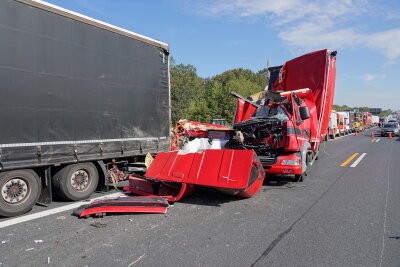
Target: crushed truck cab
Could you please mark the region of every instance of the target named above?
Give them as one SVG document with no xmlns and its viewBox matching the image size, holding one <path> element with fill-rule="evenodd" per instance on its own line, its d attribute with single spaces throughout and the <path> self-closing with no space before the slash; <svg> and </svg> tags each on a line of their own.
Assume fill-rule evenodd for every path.
<svg viewBox="0 0 400 267">
<path fill-rule="evenodd" d="M 335 61 L 336 52 L 331 52 L 327 50 L 321 50 L 297 58 L 287 62 L 282 66 L 270 68 L 271 77 L 268 90 L 259 95 L 257 100 L 245 98 L 235 93 L 231 93 L 238 98 L 238 105 L 234 121 L 235 136 L 227 143 L 226 147 L 234 149 L 253 149 L 259 157 L 267 173 L 282 174 L 294 174 L 301 178 L 318 154 L 320 144 L 327 134 L 328 126 L 332 108 L 336 72 Z"/>
</svg>

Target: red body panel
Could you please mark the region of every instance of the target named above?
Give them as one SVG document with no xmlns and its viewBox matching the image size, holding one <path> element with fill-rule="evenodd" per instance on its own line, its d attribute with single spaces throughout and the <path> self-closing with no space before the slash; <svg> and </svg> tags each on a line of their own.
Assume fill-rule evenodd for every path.
<svg viewBox="0 0 400 267">
<path fill-rule="evenodd" d="M 209 150 L 199 153 L 192 153 L 181 155 L 176 151 L 163 153 L 159 153 L 152 164 L 147 171 L 145 176 L 151 178 L 168 181 L 222 188 L 244 190 L 252 185 L 251 177 L 252 167 L 259 162 L 253 150 L 230 150 L 226 149 L 220 150 Z"/>
<path fill-rule="evenodd" d="M 286 62 L 283 66 L 281 73 L 281 78 L 277 80 L 269 90 L 274 91 L 291 91 L 299 89 L 308 88 L 311 90 L 315 101 L 316 115 L 318 122 L 317 140 L 318 142 L 322 141 L 326 134 L 328 129 L 329 119 L 332 109 L 334 94 L 336 71 L 336 58 L 330 55 L 329 51 L 326 49 L 307 54 Z"/>
<path fill-rule="evenodd" d="M 137 197 L 121 197 L 113 199 L 106 199 L 93 202 L 87 205 L 82 206 L 78 210 L 74 211 L 78 213 L 80 217 L 86 217 L 84 216 L 100 213 L 166 213 L 167 209 L 169 205 L 166 198 L 157 196 L 147 197 L 135 196 Z"/>
<path fill-rule="evenodd" d="M 143 196 L 154 196 L 166 198 L 169 202 L 174 202 L 186 197 L 191 194 L 194 190 L 194 186 L 184 183 L 169 183 L 157 182 L 157 192 L 155 192 L 153 185 L 155 185 L 151 181 L 137 177 L 134 175 L 129 176 L 129 186 L 124 187 L 124 190 L 128 191 L 135 194 Z"/>
<path fill-rule="evenodd" d="M 255 111 L 256 111 L 257 107 L 248 102 L 247 102 L 240 98 L 238 98 L 238 101 L 237 108 L 234 120 L 234 123 L 238 123 L 242 121 L 247 120 L 252 116 Z"/>
</svg>

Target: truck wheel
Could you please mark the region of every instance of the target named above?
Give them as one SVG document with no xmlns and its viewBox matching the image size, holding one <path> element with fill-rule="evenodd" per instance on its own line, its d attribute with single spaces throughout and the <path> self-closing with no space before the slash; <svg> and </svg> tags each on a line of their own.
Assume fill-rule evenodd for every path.
<svg viewBox="0 0 400 267">
<path fill-rule="evenodd" d="M 308 167 L 312 166 L 310 165 L 312 161 L 313 157 L 313 153 L 311 152 L 312 153 L 307 153 L 306 159 L 306 163 L 307 167 Z"/>
<path fill-rule="evenodd" d="M 37 201 L 40 195 L 41 191 L 41 184 L 40 179 L 36 173 L 32 170 L 25 169 L 23 170 L 17 170 L 4 172 L 0 174 L 0 216 L 10 217 L 13 216 L 17 216 L 25 213 L 30 210 Z"/>
<path fill-rule="evenodd" d="M 295 182 L 303 182 L 304 180 L 304 175 L 302 174 L 298 174 L 296 175 L 295 176 Z"/>
<path fill-rule="evenodd" d="M 52 178 L 52 184 L 55 191 L 59 196 L 67 200 L 71 200 L 73 201 L 85 199 L 89 197 L 93 193 L 97 186 L 99 179 L 98 171 L 93 163 L 80 163 L 68 165 L 59 170 Z"/>
</svg>

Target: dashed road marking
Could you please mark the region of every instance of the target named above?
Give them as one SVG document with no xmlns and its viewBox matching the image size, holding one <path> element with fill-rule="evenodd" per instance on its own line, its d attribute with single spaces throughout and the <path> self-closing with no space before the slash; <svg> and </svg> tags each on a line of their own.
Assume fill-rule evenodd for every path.
<svg viewBox="0 0 400 267">
<path fill-rule="evenodd" d="M 106 198 L 111 198 L 121 196 L 123 195 L 120 193 L 113 193 L 107 195 L 101 196 L 91 199 L 88 201 L 82 201 L 63 206 L 56 208 L 51 209 L 40 212 L 6 220 L 7 221 L 0 222 L 0 229 L 3 228 L 13 225 L 29 221 L 47 216 L 58 213 L 74 209 L 79 207 L 82 205 L 88 204 L 92 201 L 98 200 Z"/>
<path fill-rule="evenodd" d="M 359 156 L 359 153 L 355 153 L 351 156 L 339 166 L 343 167 L 346 166 L 349 162 L 353 160 L 358 154 Z"/>
<path fill-rule="evenodd" d="M 349 167 L 356 167 L 359 163 L 367 154 L 368 153 L 365 153 L 361 154 L 361 156 Z"/>
</svg>

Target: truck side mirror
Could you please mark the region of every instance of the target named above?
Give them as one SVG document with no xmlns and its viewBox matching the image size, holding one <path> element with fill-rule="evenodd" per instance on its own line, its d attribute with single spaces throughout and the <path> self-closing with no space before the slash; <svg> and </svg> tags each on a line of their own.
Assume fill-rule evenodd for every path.
<svg viewBox="0 0 400 267">
<path fill-rule="evenodd" d="M 301 120 L 305 120 L 310 118 L 310 112 L 308 107 L 306 106 L 304 107 L 299 107 L 299 111 Z"/>
</svg>

